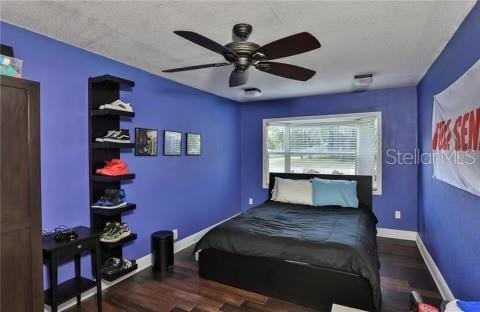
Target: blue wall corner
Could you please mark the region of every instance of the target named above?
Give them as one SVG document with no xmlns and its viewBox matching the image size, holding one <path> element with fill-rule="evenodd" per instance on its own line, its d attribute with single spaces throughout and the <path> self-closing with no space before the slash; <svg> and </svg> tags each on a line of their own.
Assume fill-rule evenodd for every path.
<svg viewBox="0 0 480 312">
<path fill-rule="evenodd" d="M 478 265 L 480 261 L 480 198 L 431 177 L 434 169 L 428 164 L 419 165 L 418 189 L 419 193 L 418 206 L 418 226 L 420 235 L 455 296 L 461 299 L 480 300 L 480 270 Z M 419 145 L 422 153 L 431 153 L 433 96 L 447 88 L 468 70 L 480 57 L 480 3 L 477 3 L 461 25 L 448 44 L 432 65 L 418 85 L 418 105 Z"/>
</svg>

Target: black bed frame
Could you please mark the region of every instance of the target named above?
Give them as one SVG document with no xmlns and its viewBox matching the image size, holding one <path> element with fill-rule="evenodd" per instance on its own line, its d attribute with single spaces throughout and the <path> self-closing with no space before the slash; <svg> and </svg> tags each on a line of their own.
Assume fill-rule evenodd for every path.
<svg viewBox="0 0 480 312">
<path fill-rule="evenodd" d="M 372 289 L 368 281 L 360 275 L 328 268 L 285 261 L 270 258 L 240 255 L 213 249 L 206 249 L 199 252 L 199 275 L 204 278 L 294 303 L 322 311 L 329 312 L 333 303 L 369 311 L 376 311 Z M 310 179 L 316 177 L 326 179 L 351 180 L 357 181 L 357 195 L 361 206 L 365 209 L 372 209 L 372 180 L 370 176 L 332 175 L 280 173 L 270 173 L 269 195 L 273 187 L 275 177 L 290 179 Z"/>
</svg>

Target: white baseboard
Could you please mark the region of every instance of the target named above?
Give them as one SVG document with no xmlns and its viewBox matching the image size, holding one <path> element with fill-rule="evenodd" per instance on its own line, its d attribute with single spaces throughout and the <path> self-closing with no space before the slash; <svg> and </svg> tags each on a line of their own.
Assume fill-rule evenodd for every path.
<svg viewBox="0 0 480 312">
<path fill-rule="evenodd" d="M 394 229 L 382 228 L 377 228 L 377 236 L 380 237 L 399 239 L 412 241 L 416 241 L 417 236 L 417 232 L 415 231 L 398 230 Z"/>
<path fill-rule="evenodd" d="M 174 242 L 174 254 L 198 242 L 209 230 L 218 225 L 229 220 L 234 217 L 241 213 L 237 213 L 237 214 L 219 222 L 200 231 L 182 239 Z M 152 254 L 148 254 L 136 260 L 137 261 L 138 268 L 131 272 L 112 282 L 102 280 L 102 291 L 132 276 L 145 269 L 149 268 L 152 264 Z M 58 306 L 58 311 L 62 311 L 68 309 L 76 304 L 76 299 L 74 298 Z M 81 299 L 82 301 L 96 294 L 96 288 L 91 289 L 82 293 Z M 45 305 L 44 310 L 46 312 L 50 312 L 51 310 L 49 306 Z"/>
<path fill-rule="evenodd" d="M 449 301 L 455 299 L 454 296 L 447 283 L 433 259 L 429 253 L 420 236 L 421 235 L 417 235 L 416 242 L 420 253 L 437 287 L 438 288 L 443 299 Z"/>
</svg>

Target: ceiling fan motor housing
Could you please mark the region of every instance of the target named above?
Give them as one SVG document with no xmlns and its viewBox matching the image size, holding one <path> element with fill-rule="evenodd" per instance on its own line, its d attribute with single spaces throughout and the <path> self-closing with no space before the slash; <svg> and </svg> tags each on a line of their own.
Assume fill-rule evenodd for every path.
<svg viewBox="0 0 480 312">
<path fill-rule="evenodd" d="M 251 42 L 247 41 L 249 37 L 252 32 L 253 28 L 250 24 L 240 23 L 233 26 L 232 36 L 233 42 L 227 44 L 224 46 L 233 51 L 237 54 L 236 58 L 231 55 L 224 55 L 225 59 L 230 62 L 235 63 L 235 71 L 246 71 L 249 67 L 249 66 L 258 62 L 264 58 L 264 55 L 258 55 L 254 52 L 260 48 L 258 44 Z"/>
<path fill-rule="evenodd" d="M 228 44 L 224 46 L 232 50 L 237 54 L 237 58 L 232 59 L 234 60 L 229 59 L 229 55 L 225 56 L 226 60 L 234 63 L 239 70 L 247 70 L 251 63 L 252 56 L 256 50 L 260 47 L 258 44 L 252 42 L 242 41 L 235 41 Z"/>
</svg>

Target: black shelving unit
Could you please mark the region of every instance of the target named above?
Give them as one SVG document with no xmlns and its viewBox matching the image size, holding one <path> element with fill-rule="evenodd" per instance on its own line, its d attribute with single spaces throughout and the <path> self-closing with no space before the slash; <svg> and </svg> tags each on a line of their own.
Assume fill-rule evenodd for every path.
<svg viewBox="0 0 480 312">
<path fill-rule="evenodd" d="M 133 112 L 129 112 L 116 110 L 106 109 L 101 110 L 99 109 L 95 109 L 93 110 L 92 110 L 90 115 L 93 117 L 93 116 L 97 116 L 116 117 L 114 116 L 123 117 L 128 117 L 132 118 L 135 117 L 135 113 Z"/>
<path fill-rule="evenodd" d="M 99 215 L 110 216 L 114 216 L 120 213 L 124 213 L 132 211 L 136 209 L 136 204 L 130 203 L 129 202 L 126 206 L 118 208 L 111 209 L 109 208 L 90 208 L 92 209 L 92 213 Z"/>
<path fill-rule="evenodd" d="M 116 176 L 107 176 L 95 174 L 96 169 L 103 167 L 105 161 L 121 158 L 121 151 L 136 147 L 134 143 L 125 143 L 95 142 L 95 138 L 103 137 L 108 130 L 119 129 L 121 120 L 127 120 L 134 117 L 135 113 L 108 109 L 99 109 L 100 105 L 110 103 L 120 98 L 120 91 L 131 91 L 135 84 L 133 81 L 110 75 L 89 78 L 89 130 L 90 172 L 89 176 L 90 188 L 90 204 L 95 202 L 103 195 L 105 188 L 113 188 L 120 189 L 122 184 L 135 178 L 135 174 L 131 173 L 126 175 Z M 127 206 L 113 209 L 89 208 L 90 212 L 91 228 L 96 232 L 100 233 L 105 226 L 106 222 L 121 222 L 123 213 L 132 213 L 136 208 L 135 203 L 129 203 Z M 133 232 L 130 236 L 116 243 L 101 243 L 101 262 L 104 263 L 108 258 L 113 257 L 123 259 L 123 245 L 133 242 L 137 237 Z M 131 269 L 122 272 L 114 275 L 106 276 L 101 277 L 108 281 L 112 281 L 136 269 L 137 265 L 135 262 Z"/>
<path fill-rule="evenodd" d="M 93 143 L 92 144 L 92 148 L 97 149 L 130 149 L 135 147 L 135 143 L 124 143 L 104 142 L 95 142 Z"/>
<path fill-rule="evenodd" d="M 111 183 L 118 182 L 135 179 L 135 174 L 129 174 L 114 176 L 107 176 L 103 175 L 93 174 L 91 178 L 93 182 L 106 183 Z M 100 165 L 103 166 L 103 165 L 104 164 Z M 113 155 L 113 150 L 112 153 Z"/>
</svg>

